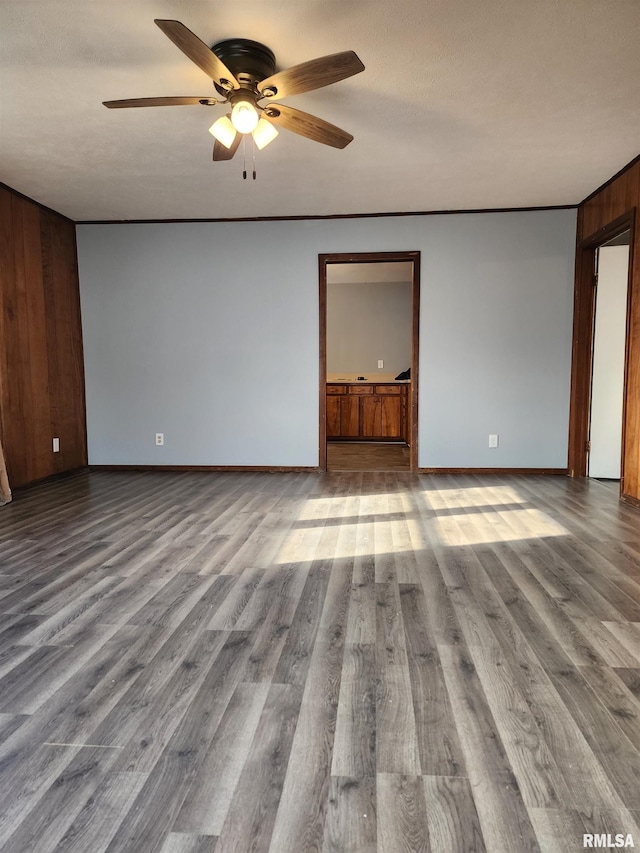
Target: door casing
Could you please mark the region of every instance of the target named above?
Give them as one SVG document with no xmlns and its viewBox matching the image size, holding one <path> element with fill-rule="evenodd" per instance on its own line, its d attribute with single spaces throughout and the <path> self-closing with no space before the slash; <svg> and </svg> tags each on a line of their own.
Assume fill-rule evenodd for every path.
<svg viewBox="0 0 640 853">
<path fill-rule="evenodd" d="M 578 242 L 576 252 L 572 362 L 570 401 L 568 464 L 569 475 L 573 477 L 586 477 L 588 470 L 588 450 L 595 311 L 595 290 L 594 283 L 596 250 L 625 231 L 630 230 L 631 239 L 628 270 L 623 405 L 622 449 L 620 491 L 621 497 L 625 497 L 624 483 L 625 465 L 625 438 L 629 361 L 629 336 L 631 288 L 635 226 L 635 207 L 597 231 Z"/>
<path fill-rule="evenodd" d="M 420 251 L 403 252 L 336 253 L 319 255 L 319 338 L 320 342 L 319 363 L 320 384 L 319 389 L 319 468 L 323 471 L 327 471 L 326 398 L 326 344 L 327 322 L 327 268 L 328 264 L 412 262 L 412 332 L 411 355 L 411 379 L 409 404 L 410 430 L 410 470 L 415 471 L 418 467 L 418 392 L 419 346 L 420 282 Z"/>
</svg>

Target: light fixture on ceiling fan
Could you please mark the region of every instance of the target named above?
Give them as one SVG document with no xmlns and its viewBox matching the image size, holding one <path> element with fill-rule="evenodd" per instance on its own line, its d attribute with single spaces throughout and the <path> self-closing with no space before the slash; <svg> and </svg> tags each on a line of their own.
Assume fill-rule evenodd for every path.
<svg viewBox="0 0 640 853">
<path fill-rule="evenodd" d="M 215 139 L 213 161 L 232 160 L 242 139 L 250 133 L 257 148 L 262 149 L 278 135 L 278 128 L 284 128 L 314 141 L 339 149 L 346 147 L 353 139 L 352 135 L 322 119 L 280 103 L 272 106 L 271 101 L 314 90 L 343 80 L 364 70 L 364 65 L 352 50 L 321 57 L 276 73 L 274 53 L 263 44 L 246 39 L 230 39 L 216 43 L 211 49 L 178 20 L 154 20 L 159 27 L 213 82 L 218 97 L 198 96 L 130 99 L 102 102 L 109 108 L 185 105 L 198 104 L 210 106 L 222 103 L 231 105 L 231 112 L 215 121 L 209 129 Z"/>
<path fill-rule="evenodd" d="M 229 150 L 232 146 L 237 133 L 246 135 L 251 134 L 256 147 L 261 150 L 278 136 L 278 132 L 275 127 L 259 115 L 259 109 L 254 99 L 249 100 L 246 93 L 241 93 L 232 101 L 233 95 L 228 99 L 234 104 L 231 113 L 220 118 L 209 128 L 209 132 L 223 145 Z"/>
</svg>

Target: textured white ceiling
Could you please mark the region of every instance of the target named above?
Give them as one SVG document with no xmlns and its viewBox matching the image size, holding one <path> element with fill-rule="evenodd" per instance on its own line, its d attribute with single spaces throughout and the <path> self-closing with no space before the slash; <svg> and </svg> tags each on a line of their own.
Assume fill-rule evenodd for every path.
<svg viewBox="0 0 640 853">
<path fill-rule="evenodd" d="M 277 0 L 225 1 L 187 0 L 2 0 L 0 7 L 0 181 L 76 220 L 287 216 L 539 206 L 577 203 L 640 152 L 640 0 Z M 212 83 L 153 24 L 154 17 L 179 19 L 208 44 L 233 36 L 260 40 L 274 50 L 279 69 L 326 54 L 353 48 L 367 69 L 349 80 L 283 101 L 353 132 L 355 140 L 341 152 L 284 131 L 257 157 L 257 181 L 243 181 L 241 153 L 231 162 L 213 163 L 209 125 L 225 108 L 193 106 L 109 111 L 100 103 L 111 98 L 212 94 Z"/>
</svg>

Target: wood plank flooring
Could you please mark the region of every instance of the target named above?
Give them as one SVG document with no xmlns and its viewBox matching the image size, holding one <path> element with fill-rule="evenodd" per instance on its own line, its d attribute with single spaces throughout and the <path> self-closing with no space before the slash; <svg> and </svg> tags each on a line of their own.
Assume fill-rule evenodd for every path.
<svg viewBox="0 0 640 853">
<path fill-rule="evenodd" d="M 22 490 L 0 512 L 0 849 L 6 853 L 332 853 L 583 851 L 583 834 L 629 834 L 640 848 L 640 512 L 617 502 L 616 485 L 561 477 L 433 476 L 391 472 L 256 474 L 85 472 Z"/>
<path fill-rule="evenodd" d="M 375 442 L 341 442 L 329 441 L 327 445 L 327 467 L 329 471 L 410 471 L 410 449 L 406 444 Z"/>
</svg>

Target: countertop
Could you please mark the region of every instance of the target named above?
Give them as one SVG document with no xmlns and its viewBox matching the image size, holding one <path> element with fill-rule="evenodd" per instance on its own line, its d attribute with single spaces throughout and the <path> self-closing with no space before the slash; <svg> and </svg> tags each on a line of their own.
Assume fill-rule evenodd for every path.
<svg viewBox="0 0 640 853">
<path fill-rule="evenodd" d="M 340 374 L 327 374 L 327 384 L 385 384 L 410 384 L 411 380 L 396 380 L 394 376 L 398 374 L 352 374 L 348 373 Z M 357 380 L 357 375 L 363 375 L 367 378 L 363 380 Z"/>
</svg>

